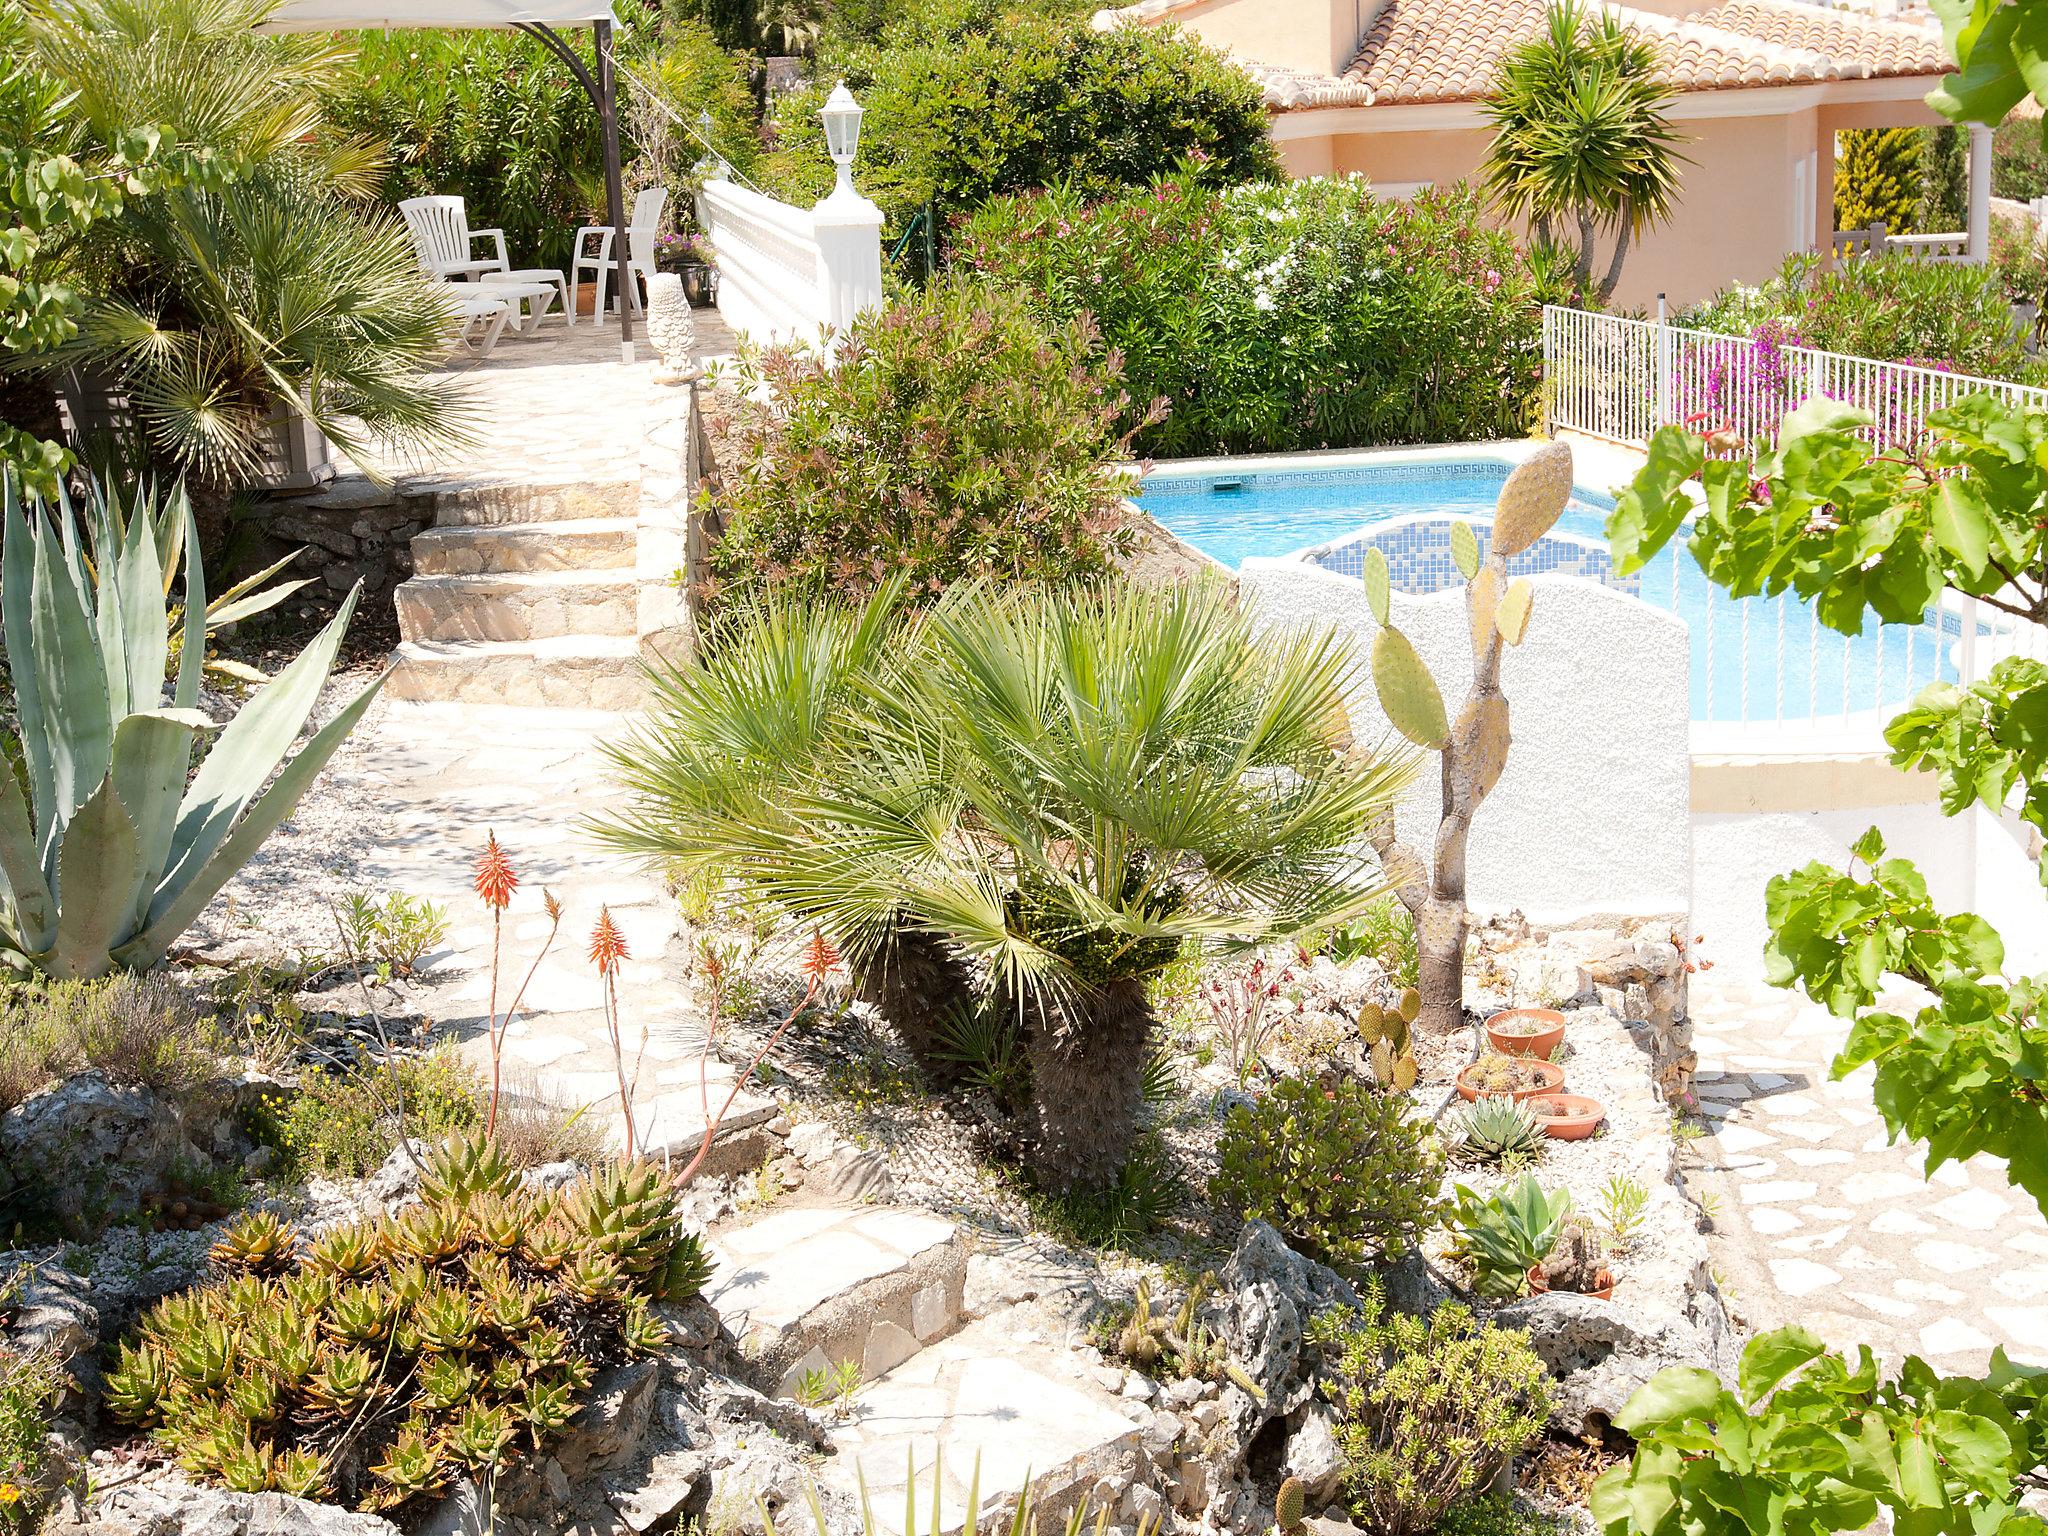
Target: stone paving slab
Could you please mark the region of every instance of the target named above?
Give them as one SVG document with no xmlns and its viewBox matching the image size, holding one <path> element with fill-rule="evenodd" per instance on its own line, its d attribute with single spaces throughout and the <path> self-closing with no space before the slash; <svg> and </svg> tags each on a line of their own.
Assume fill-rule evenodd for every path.
<svg viewBox="0 0 2048 1536">
<path fill-rule="evenodd" d="M 1064 1507 L 1086 1493 L 1108 1461 L 1137 1445 L 1141 1431 L 1132 1414 L 1141 1411 L 1094 1380 L 1076 1356 L 1018 1326 L 1007 1311 L 975 1323 L 909 1359 L 858 1393 L 849 1419 L 832 1432 L 837 1454 L 819 1468 L 819 1482 L 856 1496 L 864 1478 L 879 1526 L 902 1536 L 907 1476 L 915 1479 L 920 1531 L 934 1528 L 929 1503 L 936 1464 L 941 1488 L 940 1533 L 958 1532 L 964 1520 L 968 1490 L 979 1462 L 979 1490 L 984 1511 L 1018 1495 L 1029 1476 L 1041 1502 L 1041 1529 L 1057 1530 Z"/>
<path fill-rule="evenodd" d="M 1707 1168 L 1688 1182 L 1713 1194 L 1717 1220 L 1709 1244 L 1744 1320 L 1757 1329 L 1801 1322 L 1840 1348 L 1866 1342 L 1893 1363 L 1915 1353 L 1943 1370 L 1980 1372 L 1999 1344 L 2016 1360 L 2048 1365 L 2048 1226 L 2033 1201 L 2007 1184 L 2003 1161 L 1985 1156 L 1923 1176 L 1924 1148 L 1914 1143 L 1891 1144 L 1871 1097 L 1872 1068 L 1830 1082 L 1827 1070 L 1849 1027 L 1797 994 L 1753 982 L 1704 975 L 1693 982 L 1699 1110 L 1713 1131 L 1696 1145 Z"/>
<path fill-rule="evenodd" d="M 776 1211 L 755 1222 L 720 1233 L 709 1246 L 715 1271 L 704 1296 L 767 1383 L 791 1394 L 806 1373 L 845 1361 L 859 1363 L 865 1376 L 879 1376 L 959 1324 L 967 1258 L 955 1223 L 922 1210 L 874 1206 L 808 1206 Z"/>
</svg>

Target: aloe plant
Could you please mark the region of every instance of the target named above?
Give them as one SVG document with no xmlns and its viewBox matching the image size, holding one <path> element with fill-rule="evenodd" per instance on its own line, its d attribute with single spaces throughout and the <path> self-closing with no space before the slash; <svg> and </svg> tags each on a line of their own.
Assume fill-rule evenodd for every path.
<svg viewBox="0 0 2048 1536">
<path fill-rule="evenodd" d="M 87 509 L 88 533 L 99 559 L 88 568 L 69 505 L 23 507 L 10 480 L 4 487 L 4 540 L 0 540 L 0 611 L 19 727 L 17 751 L 0 764 L 0 961 L 70 979 L 153 965 L 293 807 L 375 696 L 382 681 L 363 691 L 286 761 L 326 681 L 361 588 L 352 591 L 335 618 L 294 661 L 254 694 L 193 765 L 195 750 L 217 727 L 198 709 L 207 605 L 188 507 L 182 544 L 185 596 L 181 654 L 169 708 L 162 699 L 172 632 L 163 566 L 149 518 L 130 517 L 119 532 L 105 500 Z M 26 795 L 15 765 L 26 769 Z"/>
</svg>

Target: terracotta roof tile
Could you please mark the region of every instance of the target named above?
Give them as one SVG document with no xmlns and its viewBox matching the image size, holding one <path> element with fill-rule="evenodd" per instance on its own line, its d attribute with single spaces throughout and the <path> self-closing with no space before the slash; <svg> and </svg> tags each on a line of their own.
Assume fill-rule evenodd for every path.
<svg viewBox="0 0 2048 1536">
<path fill-rule="evenodd" d="M 1718 90 L 1851 79 L 1939 75 L 1951 67 L 1938 30 L 1785 0 L 1727 0 L 1680 19 L 1617 5 L 1610 8 L 1631 27 L 1656 40 L 1673 83 L 1683 90 Z M 1484 97 L 1498 62 L 1510 48 L 1543 27 L 1545 0 L 1384 0 L 1351 65 L 1337 78 L 1240 60 L 1264 88 L 1268 107 L 1282 111 L 1321 106 L 1463 102 Z M 1182 9 L 1195 0 L 1142 0 L 1123 9 L 1096 13 L 1095 25 L 1144 24 Z"/>
</svg>

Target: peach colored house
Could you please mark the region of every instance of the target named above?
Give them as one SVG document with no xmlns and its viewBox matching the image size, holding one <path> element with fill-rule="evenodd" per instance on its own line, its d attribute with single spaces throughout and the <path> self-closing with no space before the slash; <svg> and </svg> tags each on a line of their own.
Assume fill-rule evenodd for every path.
<svg viewBox="0 0 2048 1536">
<path fill-rule="evenodd" d="M 1678 213 L 1628 254 L 1616 304 L 1648 307 L 1661 290 L 1675 306 L 1701 298 L 1730 280 L 1758 281 L 1790 251 L 1831 249 L 1834 134 L 1842 129 L 1939 123 L 1922 99 L 1952 65 L 1936 28 L 1782 0 L 1642 0 L 1610 10 L 1656 42 L 1679 94 L 1669 114 L 1688 138 Z M 1229 54 L 1261 82 L 1270 112 L 1270 131 L 1287 168 L 1296 175 L 1362 173 L 1391 194 L 1474 176 L 1489 140 L 1481 105 L 1501 55 L 1543 25 L 1544 0 L 1143 0 L 1137 5 L 1097 14 L 1097 25 L 1177 23 Z M 1989 133 L 1971 130 L 1970 252 L 1980 260 L 1988 233 Z"/>
</svg>

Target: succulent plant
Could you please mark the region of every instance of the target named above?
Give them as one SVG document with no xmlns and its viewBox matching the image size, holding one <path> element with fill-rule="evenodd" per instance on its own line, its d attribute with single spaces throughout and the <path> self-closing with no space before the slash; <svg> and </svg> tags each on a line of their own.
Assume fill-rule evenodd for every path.
<svg viewBox="0 0 2048 1536">
<path fill-rule="evenodd" d="M 444 1442 L 448 1454 L 454 1461 L 471 1470 L 479 1470 L 497 1463 L 513 1438 L 515 1432 L 510 1414 L 505 1408 L 472 1402 L 444 1431 Z"/>
<path fill-rule="evenodd" d="M 1566 1220 L 1554 1247 L 1540 1265 L 1546 1285 L 1552 1290 L 1586 1293 L 1599 1289 L 1604 1255 L 1599 1237 L 1590 1223 L 1573 1215 Z"/>
<path fill-rule="evenodd" d="M 384 1487 L 383 1507 L 392 1507 L 437 1490 L 447 1481 L 449 1474 L 436 1434 L 427 1420 L 414 1418 L 404 1426 L 385 1454 L 383 1461 L 371 1467 L 372 1474 Z"/>
<path fill-rule="evenodd" d="M 103 1400 L 110 1413 L 123 1422 L 148 1428 L 158 1422 L 160 1405 L 169 1385 L 169 1373 L 162 1356 L 150 1345 L 133 1345 L 125 1342 L 120 1345 L 116 1367 L 105 1377 Z"/>
<path fill-rule="evenodd" d="M 296 1237 L 295 1230 L 269 1211 L 251 1211 L 245 1213 L 228 1227 L 212 1247 L 210 1255 L 214 1263 L 227 1270 L 256 1275 L 277 1273 L 290 1264 Z"/>
<path fill-rule="evenodd" d="M 1290 1476 L 1283 1479 L 1276 1494 L 1275 1509 L 1275 1525 L 1282 1536 L 1299 1536 L 1304 1529 L 1305 1491 L 1304 1485 L 1298 1477 Z"/>
<path fill-rule="evenodd" d="M 422 1200 L 429 1205 L 448 1205 L 463 1209 L 486 1196 L 509 1197 L 519 1186 L 518 1175 L 495 1141 L 478 1136 L 458 1136 L 427 1155 L 418 1188 Z"/>
<path fill-rule="evenodd" d="M 1466 1106 L 1460 1119 L 1461 1147 L 1468 1155 L 1482 1162 L 1497 1163 L 1534 1160 L 1544 1151 L 1545 1135 L 1534 1114 L 1513 1098 L 1489 1096 Z"/>
<path fill-rule="evenodd" d="M 1462 522 L 1452 525 L 1451 553 L 1466 582 L 1467 615 L 1473 667 L 1471 687 L 1454 720 L 1439 688 L 1412 642 L 1392 623 L 1390 574 L 1383 553 L 1369 550 L 1361 577 L 1367 603 L 1378 625 L 1371 652 L 1371 670 L 1381 707 L 1395 730 L 1419 747 L 1443 753 L 1441 818 L 1433 852 L 1435 867 L 1399 840 L 1391 814 L 1383 816 L 1370 834 L 1383 870 L 1415 921 L 1421 1006 L 1409 1022 L 1421 1021 L 1436 1034 L 1448 1033 L 1462 1022 L 1463 970 L 1466 934 L 1465 849 L 1472 820 L 1504 770 L 1511 742 L 1509 710 L 1498 679 L 1503 645 L 1519 645 L 1526 635 L 1533 594 L 1527 577 L 1508 578 L 1506 561 L 1534 545 L 1557 523 L 1572 491 L 1572 452 L 1568 445 L 1550 442 L 1511 472 L 1497 497 L 1489 548 L 1481 555 L 1477 535 Z"/>
<path fill-rule="evenodd" d="M 383 1257 L 383 1244 L 376 1228 L 365 1225 L 339 1227 L 314 1240 L 308 1250 L 301 1283 L 310 1283 L 306 1277 L 324 1275 L 346 1280 L 361 1279 L 376 1269 Z M 324 1297 L 308 1300 L 311 1305 L 324 1304 Z"/>
<path fill-rule="evenodd" d="M 380 690 L 372 683 L 285 760 L 314 709 L 352 616 L 360 586 L 301 655 L 250 698 L 191 772 L 194 750 L 214 725 L 198 708 L 205 647 L 204 577 L 188 509 L 181 543 L 186 593 L 182 650 L 170 709 L 161 702 L 171 638 L 164 561 L 148 518 L 133 517 L 121 528 L 113 504 L 97 497 L 84 517 L 99 558 L 90 566 L 79 556 L 70 505 L 22 508 L 11 478 L 1 476 L 0 623 L 10 664 L 25 794 L 10 751 L 0 755 L 0 950 L 22 965 L 70 979 L 153 965 L 290 811 Z"/>
</svg>

